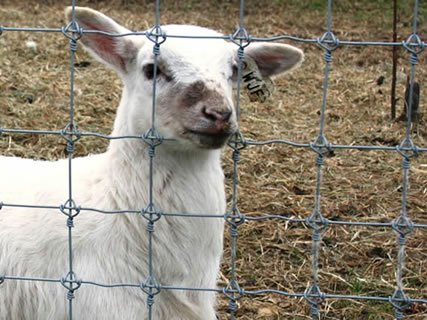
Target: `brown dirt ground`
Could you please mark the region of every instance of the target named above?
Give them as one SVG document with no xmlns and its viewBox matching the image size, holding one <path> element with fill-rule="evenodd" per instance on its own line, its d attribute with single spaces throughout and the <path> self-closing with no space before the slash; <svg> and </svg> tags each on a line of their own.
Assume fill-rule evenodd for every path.
<svg viewBox="0 0 427 320">
<path fill-rule="evenodd" d="M 69 63 L 68 40 L 59 33 L 4 32 L 0 39 L 0 127 L 57 130 L 63 129 L 68 121 L 69 89 Z M 390 121 L 391 47 L 342 47 L 334 52 L 329 81 L 325 130 L 328 141 L 335 144 L 379 145 L 394 146 L 404 140 L 406 123 Z M 395 151 L 336 150 L 325 162 L 321 192 L 321 211 L 330 220 L 388 222 L 399 216 L 401 208 L 402 172 L 402 157 Z M 272 144 L 262 147 L 249 147 L 242 151 L 238 182 L 238 205 L 241 212 L 249 216 L 259 216 L 273 214 L 296 218 L 306 218 L 313 212 L 316 176 L 315 154 L 309 150 L 278 144 Z M 323 292 L 338 294 L 390 296 L 394 291 L 398 244 L 396 234 L 389 228 L 335 226 L 327 227 L 322 238 L 319 261 L 319 286 Z M 275 220 L 249 221 L 239 227 L 236 269 L 237 280 L 242 288 L 249 290 L 274 289 L 290 292 L 303 292 L 311 282 L 311 230 L 304 225 Z M 243 96 L 241 128 L 245 138 L 258 141 L 284 139 L 302 143 L 313 142 L 319 131 L 319 112 L 322 101 L 324 66 L 322 52 L 317 46 L 291 42 L 305 51 L 307 59 L 298 71 L 275 81 L 276 88 L 273 100 L 266 104 L 251 103 Z M 326 30 L 325 4 L 315 1 L 248 1 L 245 10 L 245 23 L 250 34 L 256 36 L 287 34 L 305 38 L 319 38 Z M 109 134 L 120 95 L 120 82 L 114 74 L 79 50 L 76 63 L 90 61 L 89 67 L 76 67 L 76 120 L 81 130 Z M 332 21 L 333 31 L 340 40 L 391 40 L 391 10 L 389 2 L 343 1 L 335 8 Z M 161 23 L 189 23 L 215 28 L 227 34 L 233 33 L 239 20 L 239 1 L 175 1 L 162 2 Z M 9 27 L 58 27 L 67 25 L 61 10 L 72 1 L 48 1 L 36 4 L 32 1 L 15 1 L 3 0 L 0 9 L 0 24 Z M 264 294 L 240 299 L 235 319 L 311 319 L 310 306 L 302 299 L 290 298 L 276 294 Z M 52 135 L 4 134 L 0 140 L 0 154 L 43 159 L 57 159 L 65 156 L 64 140 Z M 405 292 L 413 298 L 427 299 L 427 238 L 425 229 L 417 229 L 408 238 L 405 259 L 404 281 Z M 132 29 L 147 29 L 154 24 L 154 6 L 151 1 L 76 1 L 101 10 Z M 321 306 L 320 319 L 394 319 L 394 309 L 387 303 L 329 299 Z M 408 214 L 415 223 L 427 224 L 427 153 L 423 152 L 411 161 L 408 196 Z M 106 149 L 106 141 L 93 138 L 83 138 L 76 146 L 76 156 L 100 152 Z M 399 10 L 399 41 L 407 39 L 411 31 L 412 8 L 404 7 Z M 230 242 L 227 234 L 220 286 L 225 286 L 230 278 Z M 427 57 L 424 51 L 420 56 L 416 79 L 420 84 L 422 93 L 426 88 Z M 405 313 L 405 319 L 427 319 L 427 304 L 414 304 Z M 231 196 L 232 170 L 231 151 L 226 149 L 224 157 L 228 196 Z M 427 130 L 425 117 L 420 122 L 418 135 L 412 136 L 417 146 L 426 147 Z M 420 38 L 426 40 L 426 5 L 421 3 L 419 22 Z M 400 48 L 399 73 L 409 73 L 409 55 Z M 402 111 L 405 84 L 402 75 L 397 85 L 398 114 Z M 219 319 L 228 319 L 228 300 L 220 295 L 219 304 Z M 27 40 L 36 41 L 37 48 L 31 49 L 24 46 Z M 421 94 L 420 110 L 425 113 L 426 103 Z M 385 81 L 381 86 L 376 82 L 382 75 Z"/>
</svg>

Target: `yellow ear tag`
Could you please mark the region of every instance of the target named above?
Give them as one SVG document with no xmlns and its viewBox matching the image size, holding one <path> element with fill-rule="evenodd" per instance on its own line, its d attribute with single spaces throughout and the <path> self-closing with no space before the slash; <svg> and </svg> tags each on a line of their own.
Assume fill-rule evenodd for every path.
<svg viewBox="0 0 427 320">
<path fill-rule="evenodd" d="M 246 90 L 251 102 L 257 101 L 263 103 L 264 103 L 270 98 L 274 89 L 273 83 L 271 79 L 267 77 L 266 79 L 263 78 L 259 69 L 256 63 L 251 57 L 245 56 L 244 62 L 242 66 L 242 83 Z"/>
</svg>

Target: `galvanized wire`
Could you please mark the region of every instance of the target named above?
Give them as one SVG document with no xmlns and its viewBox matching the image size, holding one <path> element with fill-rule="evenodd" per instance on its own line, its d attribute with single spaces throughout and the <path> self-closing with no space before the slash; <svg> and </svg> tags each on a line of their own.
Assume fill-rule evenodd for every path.
<svg viewBox="0 0 427 320">
<path fill-rule="evenodd" d="M 123 287 L 140 288 L 146 296 L 149 313 L 148 318 L 153 320 L 152 309 L 156 295 L 162 290 L 180 290 L 214 292 L 225 295 L 229 300 L 230 319 L 234 319 L 238 300 L 245 296 L 276 294 L 288 297 L 304 298 L 311 306 L 313 320 L 318 318 L 320 305 L 327 299 L 350 299 L 366 301 L 388 302 L 395 308 L 395 319 L 403 319 L 403 311 L 412 303 L 427 304 L 427 300 L 410 298 L 404 291 L 403 281 L 405 248 L 406 240 L 415 229 L 427 230 L 427 224 L 412 223 L 407 211 L 407 197 L 410 163 L 412 159 L 422 152 L 427 152 L 427 147 L 416 146 L 411 137 L 411 117 L 408 116 L 405 139 L 401 144 L 393 147 L 366 145 L 341 145 L 328 142 L 325 133 L 325 117 L 327 105 L 329 72 L 334 50 L 344 46 L 392 46 L 405 48 L 408 52 L 411 66 L 409 103 L 407 114 L 411 116 L 412 100 L 412 90 L 419 56 L 424 50 L 425 44 L 417 34 L 418 0 L 414 0 L 413 32 L 407 40 L 402 42 L 343 41 L 338 39 L 332 31 L 332 0 L 328 0 L 327 17 L 327 32 L 317 39 L 307 39 L 286 35 L 263 38 L 250 36 L 244 26 L 244 0 L 240 0 L 239 28 L 231 35 L 203 37 L 163 33 L 160 22 L 160 0 L 156 0 L 155 13 L 155 24 L 151 30 L 146 32 L 131 32 L 124 34 L 112 34 L 96 30 L 82 30 L 75 21 L 74 9 L 77 1 L 72 0 L 72 20 L 65 28 L 13 28 L 0 25 L 0 36 L 6 32 L 50 32 L 61 33 L 70 40 L 70 107 L 69 122 L 65 128 L 59 131 L 37 130 L 26 130 L 18 128 L 0 128 L 0 138 L 2 133 L 15 134 L 48 134 L 60 136 L 67 141 L 68 163 L 68 198 L 64 204 L 55 206 L 11 203 L 5 203 L 0 200 L 0 210 L 5 207 L 33 209 L 37 208 L 62 212 L 67 217 L 69 266 L 62 279 L 54 279 L 0 275 L 0 286 L 5 281 L 18 281 L 51 282 L 60 284 L 67 289 L 67 298 L 69 302 L 69 318 L 73 319 L 73 306 L 74 292 L 84 285 L 92 285 L 106 288 Z M 254 41 L 266 41 L 289 40 L 317 45 L 324 51 L 325 68 L 324 73 L 323 98 L 320 107 L 319 134 L 310 142 L 298 142 L 280 139 L 265 141 L 247 141 L 239 131 L 233 135 L 227 145 L 232 149 L 233 170 L 232 199 L 231 208 L 223 214 L 215 214 L 175 212 L 161 212 L 156 209 L 156 196 L 153 191 L 153 168 L 156 156 L 156 149 L 164 140 L 175 140 L 171 137 L 162 137 L 155 127 L 156 105 L 156 85 L 158 57 L 161 53 L 161 46 L 168 38 L 217 39 L 231 40 L 235 44 L 238 55 L 238 79 L 241 79 L 246 47 Z M 154 63 L 152 111 L 151 127 L 144 135 L 108 136 L 93 132 L 80 132 L 74 120 L 74 61 L 79 39 L 84 33 L 96 33 L 116 37 L 135 35 L 145 36 L 153 43 Z M 347 150 L 381 150 L 399 153 L 402 157 L 402 194 L 400 215 L 390 222 L 381 222 L 339 221 L 326 218 L 321 212 L 321 197 L 322 175 L 326 155 L 334 149 Z M 245 148 L 281 144 L 297 148 L 305 148 L 315 153 L 317 172 L 313 214 L 304 219 L 291 218 L 276 214 L 257 216 L 247 216 L 241 213 L 238 207 L 238 194 L 237 190 L 239 169 L 238 165 L 242 152 Z M 73 199 L 72 169 L 74 146 L 81 138 L 90 136 L 109 140 L 118 139 L 139 139 L 146 143 L 149 157 L 149 200 L 145 208 L 130 208 L 119 210 L 102 210 L 98 208 L 80 207 Z M 397 233 L 397 244 L 399 248 L 397 257 L 396 288 L 391 297 L 380 293 L 374 296 L 340 295 L 323 292 L 318 283 L 320 240 L 325 229 L 334 225 L 389 228 Z M 164 216 L 173 217 L 178 219 L 193 218 L 224 219 L 229 227 L 231 237 L 230 280 L 224 288 L 197 288 L 170 286 L 163 285 L 156 280 L 153 273 L 153 265 L 160 262 L 153 261 L 153 234 L 155 230 L 155 223 Z M 97 212 L 101 214 L 140 214 L 146 219 L 149 241 L 149 264 L 148 277 L 141 283 L 102 283 L 89 279 L 79 279 L 73 268 L 73 254 L 72 235 L 73 221 L 81 211 Z M 258 290 L 246 290 L 240 286 L 237 280 L 236 255 L 238 244 L 238 228 L 247 221 L 272 220 L 274 219 L 306 225 L 312 229 L 312 281 L 305 291 L 296 293 L 270 289 Z M 240 97 L 241 85 L 239 80 L 237 88 L 236 112 L 240 120 Z"/>
</svg>

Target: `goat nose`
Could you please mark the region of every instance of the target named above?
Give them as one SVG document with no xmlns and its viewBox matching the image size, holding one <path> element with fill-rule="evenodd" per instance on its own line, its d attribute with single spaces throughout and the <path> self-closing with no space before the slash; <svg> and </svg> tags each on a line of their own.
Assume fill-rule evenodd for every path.
<svg viewBox="0 0 427 320">
<path fill-rule="evenodd" d="M 232 114 L 232 112 L 228 110 L 218 110 L 214 108 L 204 108 L 203 112 L 205 117 L 212 121 L 217 122 L 227 122 L 230 118 Z"/>
</svg>

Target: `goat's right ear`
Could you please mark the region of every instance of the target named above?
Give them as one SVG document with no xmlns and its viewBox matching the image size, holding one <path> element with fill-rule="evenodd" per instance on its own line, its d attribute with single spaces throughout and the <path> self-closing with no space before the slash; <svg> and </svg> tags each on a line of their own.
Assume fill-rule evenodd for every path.
<svg viewBox="0 0 427 320">
<path fill-rule="evenodd" d="M 92 55 L 97 59 L 111 67 L 122 75 L 128 71 L 129 63 L 134 60 L 138 52 L 139 48 L 143 45 L 144 41 L 143 37 L 133 36 L 113 37 L 96 33 L 84 33 L 81 39 L 79 40 Z M 120 34 L 132 32 L 116 22 L 112 19 L 97 11 L 86 7 L 75 7 L 75 20 L 82 29 L 87 30 L 94 30 L 101 31 L 113 34 Z M 69 22 L 72 20 L 72 7 L 67 7 L 65 11 L 65 15 Z"/>
</svg>

